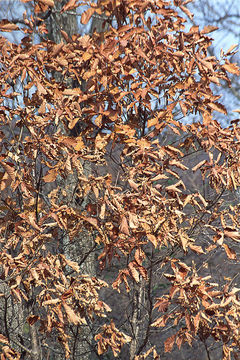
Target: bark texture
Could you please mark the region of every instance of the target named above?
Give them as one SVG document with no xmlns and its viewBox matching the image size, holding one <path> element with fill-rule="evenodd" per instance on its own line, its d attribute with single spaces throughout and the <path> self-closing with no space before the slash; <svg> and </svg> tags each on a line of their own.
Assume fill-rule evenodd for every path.
<svg viewBox="0 0 240 360">
<path fill-rule="evenodd" d="M 83 228 L 74 239 L 70 239 L 67 232 L 61 235 L 62 242 L 61 246 L 66 257 L 79 263 L 83 274 L 87 274 L 93 277 L 96 276 L 96 267 L 94 235 L 87 230 Z M 49 39 L 57 43 L 64 41 L 61 32 L 62 29 L 71 39 L 71 35 L 78 33 L 77 16 L 76 11 L 72 10 L 69 12 L 61 13 L 61 9 L 69 0 L 55 1 L 55 6 L 48 20 Z M 72 359 L 79 359 L 84 360 L 93 359 L 93 331 L 89 323 L 84 326 L 75 326 L 68 330 L 72 340 L 71 345 Z M 65 190 L 58 200 L 63 204 L 74 207 L 77 206 L 79 211 L 84 211 L 89 200 L 88 196 L 79 204 L 76 200 L 76 191 L 78 184 L 78 176 L 76 172 L 69 174 L 67 178 L 63 179 L 59 177 L 59 187 Z M 98 15 L 94 15 L 91 26 L 90 33 L 95 31 L 100 32 L 104 31 L 103 24 L 104 19 Z M 85 177 L 89 177 L 92 171 L 91 162 L 85 161 L 80 163 Z M 70 88 L 76 86 L 72 78 L 63 79 L 60 73 L 54 74 L 57 81 L 63 81 Z M 63 125 L 59 124 L 62 133 L 66 135 L 71 135 L 65 129 Z M 84 81 L 79 86 L 84 92 Z M 77 130 L 82 131 L 81 128 Z"/>
</svg>

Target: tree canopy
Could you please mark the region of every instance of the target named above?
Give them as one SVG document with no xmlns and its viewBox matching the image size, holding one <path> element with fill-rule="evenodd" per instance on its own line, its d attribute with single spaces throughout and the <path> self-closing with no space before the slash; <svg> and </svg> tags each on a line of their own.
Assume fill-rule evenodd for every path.
<svg viewBox="0 0 240 360">
<path fill-rule="evenodd" d="M 0 228 L 1 232 L 0 279 L 1 304 L 12 302 L 12 308 L 2 305 L 1 314 L 3 321 L 0 338 L 2 359 L 20 359 L 24 352 L 36 359 L 46 358 L 57 341 L 63 346 L 62 358 L 76 358 L 74 340 L 81 336 L 81 329 L 88 326 L 93 334 L 92 353 L 99 357 L 111 350 L 114 356 L 121 358 L 121 351 L 125 351 L 125 358 L 138 360 L 148 358 L 158 359 L 160 355 L 197 343 L 202 343 L 209 359 L 216 343 L 222 347 L 222 359 L 237 358 L 240 349 L 239 326 L 240 317 L 238 244 L 240 240 L 239 225 L 239 203 L 236 193 L 240 183 L 240 131 L 237 118 L 225 129 L 218 120 L 218 112 L 228 116 L 218 93 L 213 92 L 213 85 L 231 84 L 228 73 L 239 76 L 238 66 L 228 60 L 235 52 L 235 44 L 217 57 L 208 55 L 215 26 L 188 26 L 187 19 L 193 17 L 187 6 L 190 1 L 138 0 L 104 0 L 96 2 L 71 0 L 59 11 L 66 14 L 79 6 L 85 6 L 80 21 L 84 26 L 93 17 L 101 16 L 103 20 L 102 31 L 82 36 L 78 34 L 71 35 L 59 28 L 62 39 L 59 44 L 47 38 L 46 15 L 55 11 L 54 0 L 21 0 L 31 5 L 32 17 L 24 17 L 20 25 L 7 19 L 0 21 L 0 32 L 20 31 L 25 34 L 20 44 L 11 42 L 4 36 L 0 37 L 0 61 L 1 187 Z M 78 247 L 78 233 L 93 235 L 95 245 L 79 257 L 68 253 L 63 239 L 66 235 Z M 22 314 L 18 340 L 12 334 L 9 319 L 17 303 Z M 92 252 L 98 269 L 96 277 L 81 268 Z M 218 271 L 211 268 L 211 260 L 220 261 Z M 36 344 L 30 335 L 33 329 L 38 335 Z M 191 123 L 185 121 L 190 113 L 195 120 Z"/>
</svg>

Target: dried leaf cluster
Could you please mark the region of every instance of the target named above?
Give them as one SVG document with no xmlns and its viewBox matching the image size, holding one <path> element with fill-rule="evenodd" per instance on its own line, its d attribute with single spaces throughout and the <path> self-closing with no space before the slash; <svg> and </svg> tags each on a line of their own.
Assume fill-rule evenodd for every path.
<svg viewBox="0 0 240 360">
<path fill-rule="evenodd" d="M 161 339 L 161 329 L 171 325 L 176 331 L 164 341 L 165 352 L 171 352 L 175 343 L 180 348 L 185 341 L 191 346 L 194 341 L 210 341 L 222 343 L 224 360 L 238 355 L 240 348 L 239 328 L 240 306 L 237 287 L 231 277 L 221 284 L 213 280 L 207 266 L 210 259 L 218 250 L 233 266 L 239 264 L 234 244 L 240 242 L 239 225 L 239 204 L 225 200 L 224 195 L 234 193 L 240 185 L 240 131 L 237 119 L 226 129 L 217 121 L 217 111 L 227 115 L 217 95 L 212 93 L 211 84 L 230 83 L 228 73 L 239 75 L 237 67 L 228 60 L 234 50 L 233 46 L 218 59 L 207 54 L 212 41 L 209 35 L 216 27 L 208 26 L 201 30 L 197 25 L 185 30 L 185 20 L 179 13 L 192 17 L 186 6 L 189 1 L 106 0 L 95 3 L 81 2 L 89 6 L 82 16 L 82 24 L 87 24 L 96 13 L 114 21 L 105 32 L 81 36 L 76 34 L 71 38 L 62 30 L 63 41 L 58 45 L 47 39 L 44 21 L 36 23 L 34 19 L 55 5 L 53 0 L 33 1 L 34 17 L 25 20 L 25 26 L 20 30 L 26 34 L 20 44 L 11 43 L 3 35 L 0 39 L 0 54 L 1 184 L 0 228 L 1 232 L 1 283 L 6 285 L 12 300 L 23 303 L 29 326 L 37 325 L 42 336 L 55 338 L 63 345 L 67 359 L 71 355 L 69 325 L 103 324 L 95 336 L 99 356 L 110 348 L 117 357 L 123 345 L 133 342 L 132 334 L 118 329 L 108 313 L 112 311 L 107 302 L 101 300 L 101 289 L 110 286 L 115 292 L 132 294 L 134 287 L 144 287 L 146 291 L 143 340 L 135 354 L 135 359 L 158 358 L 158 354 L 149 337 L 152 329 L 158 330 Z M 82 230 L 93 234 L 98 253 L 98 262 L 101 271 L 118 262 L 119 270 L 112 282 L 83 273 L 79 264 L 86 259 L 69 259 L 60 247 L 61 239 L 66 233 L 73 242 Z M 3 359 L 20 359 L 6 329 L 0 339 Z M 154 297 L 154 272 L 165 276 L 167 287 L 161 295 Z M 0 22 L 0 31 L 14 31 L 20 28 L 6 19 Z M 114 160 L 111 155 L 117 148 L 120 154 L 117 163 L 119 169 L 118 180 L 111 170 Z M 60 185 L 71 176 L 77 176 L 75 187 L 64 188 Z M 192 113 L 197 119 L 186 126 L 181 119 Z M 63 7 L 62 12 L 73 9 L 79 5 L 71 0 Z M 197 174 L 199 187 L 192 189 L 189 180 Z M 34 32 L 41 34 L 41 41 L 36 44 L 31 40 Z M 206 194 L 199 184 L 208 184 L 211 195 Z M 69 87 L 68 80 L 77 80 L 79 87 Z M 90 164 L 92 171 L 87 175 L 83 169 L 86 163 Z M 90 199 L 84 208 L 77 206 L 86 198 Z M 173 140 L 164 144 L 164 137 L 170 135 Z M 73 136 L 73 130 L 79 127 L 77 136 Z M 34 310 L 30 305 L 34 301 Z"/>
</svg>

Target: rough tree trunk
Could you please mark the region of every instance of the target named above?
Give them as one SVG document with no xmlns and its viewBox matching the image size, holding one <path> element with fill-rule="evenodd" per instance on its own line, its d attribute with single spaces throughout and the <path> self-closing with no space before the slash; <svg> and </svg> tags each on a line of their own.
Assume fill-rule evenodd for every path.
<svg viewBox="0 0 240 360">
<path fill-rule="evenodd" d="M 64 234 L 62 238 L 62 248 L 64 253 L 70 260 L 78 262 L 82 259 L 85 259 L 80 267 L 83 273 L 92 276 L 96 276 L 96 268 L 95 255 L 93 251 L 91 251 L 94 247 L 94 240 L 93 235 L 89 233 L 86 229 L 83 229 L 71 242 L 67 234 Z M 61 34 L 61 30 L 65 31 L 70 38 L 74 34 L 78 33 L 77 16 L 76 11 L 72 10 L 61 14 L 61 10 L 64 4 L 68 2 L 68 0 L 64 0 L 60 1 L 55 1 L 55 6 L 48 20 L 49 39 L 57 43 L 64 41 Z M 71 345 L 72 359 L 78 359 L 85 360 L 93 358 L 92 344 L 93 336 L 90 326 L 76 326 L 71 328 L 71 332 L 72 340 Z M 78 181 L 76 171 L 74 174 L 70 174 L 65 180 L 59 178 L 59 187 L 66 190 L 65 195 L 59 199 L 62 203 L 74 206 L 74 207 L 78 206 L 79 210 L 83 211 L 88 201 L 87 197 L 80 205 L 76 205 L 74 194 Z M 102 25 L 104 20 L 99 17 L 94 15 L 90 32 L 96 31 L 100 32 L 104 30 Z M 57 81 L 63 80 L 66 85 L 73 88 L 74 84 L 72 79 L 61 78 L 61 73 L 54 74 Z M 87 178 L 91 173 L 91 163 L 84 161 L 82 164 L 84 174 Z M 60 123 L 61 132 L 68 135 L 64 128 Z M 84 90 L 84 82 L 79 86 Z"/>
<path fill-rule="evenodd" d="M 132 360 L 134 359 L 142 337 L 143 333 L 144 319 L 144 315 L 145 315 L 143 310 L 145 306 L 144 307 L 145 291 L 145 282 L 143 278 L 141 278 L 139 284 L 135 283 L 133 287 L 132 306 L 132 311 L 130 319 L 131 327 L 131 332 L 132 340 L 130 344 L 129 355 L 129 359 Z"/>
</svg>

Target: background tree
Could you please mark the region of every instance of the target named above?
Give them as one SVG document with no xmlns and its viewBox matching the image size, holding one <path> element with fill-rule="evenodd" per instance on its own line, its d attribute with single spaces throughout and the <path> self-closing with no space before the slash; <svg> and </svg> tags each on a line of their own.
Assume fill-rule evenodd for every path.
<svg viewBox="0 0 240 360">
<path fill-rule="evenodd" d="M 238 75 L 238 68 L 227 59 L 233 55 L 232 47 L 222 55 L 221 61 L 208 55 L 213 27 L 184 29 L 186 22 L 180 13 L 192 18 L 185 1 L 155 1 L 105 1 L 87 5 L 80 19 L 85 26 L 93 16 L 104 20 L 102 31 L 82 36 L 61 30 L 64 42 L 49 40 L 45 21 L 54 10 L 54 1 L 40 0 L 32 5 L 33 16 L 25 19 L 25 36 L 18 45 L 1 37 L 1 167 L 1 235 L 1 280 L 11 300 L 20 302 L 24 317 L 20 342 L 9 328 L 9 320 L 3 321 L 1 340 L 3 358 L 80 358 L 84 337 L 91 359 L 114 356 L 138 360 L 149 357 L 157 359 L 159 354 L 172 359 L 173 351 L 180 352 L 185 359 L 200 352 L 208 358 L 219 357 L 227 359 L 239 353 L 238 253 L 235 245 L 239 240 L 239 206 L 231 192 L 239 186 L 239 128 L 236 120 L 225 130 L 213 115 L 213 111 L 228 114 L 210 85 L 223 80 L 230 84 L 227 72 Z M 1 31 L 19 31 L 18 25 L 5 19 L 0 24 Z M 213 258 L 222 262 L 220 268 L 226 277 L 218 277 L 219 272 L 212 272 L 211 263 Z M 196 122 L 185 126 L 180 119 L 196 113 Z M 58 10 L 60 14 L 75 8 L 76 2 L 70 1 Z M 78 254 L 82 242 L 92 238 L 95 242 L 88 252 L 88 245 Z M 97 277 L 87 266 L 90 258 L 97 269 Z M 4 317 L 9 319 L 12 309 L 5 308 Z M 188 179 L 198 173 L 194 187 Z M 74 134 L 69 131 L 77 124 L 78 132 Z M 205 192 L 205 183 L 212 189 L 210 194 Z M 91 255 L 93 250 L 98 254 L 98 261 Z M 92 331 L 86 340 L 86 328 Z M 73 87 L 71 83 L 76 80 L 79 86 Z M 62 349 L 57 347 L 56 340 L 62 345 Z M 39 41 L 34 41 L 37 32 Z"/>
</svg>

